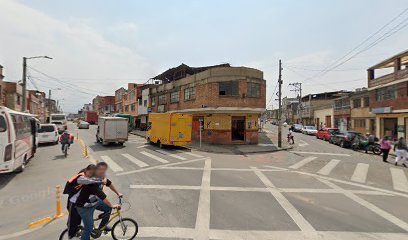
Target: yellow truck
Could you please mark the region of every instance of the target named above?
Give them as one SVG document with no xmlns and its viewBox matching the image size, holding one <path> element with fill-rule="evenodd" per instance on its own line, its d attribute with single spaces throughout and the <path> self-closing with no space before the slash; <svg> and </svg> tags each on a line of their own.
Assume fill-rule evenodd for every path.
<svg viewBox="0 0 408 240">
<path fill-rule="evenodd" d="M 184 146 L 191 143 L 192 127 L 192 114 L 172 113 L 150 113 L 148 118 L 149 120 L 148 131 L 146 137 L 148 142 L 153 143 L 159 144 L 160 148 L 166 145 L 179 146 Z"/>
</svg>

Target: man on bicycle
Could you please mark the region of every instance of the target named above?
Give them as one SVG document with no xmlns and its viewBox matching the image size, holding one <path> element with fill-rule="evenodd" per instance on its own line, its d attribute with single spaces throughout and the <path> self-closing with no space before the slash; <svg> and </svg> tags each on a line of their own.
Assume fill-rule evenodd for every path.
<svg viewBox="0 0 408 240">
<path fill-rule="evenodd" d="M 67 143 L 69 149 L 70 145 L 73 141 L 73 136 L 69 134 L 67 130 L 66 129 L 60 137 L 60 141 L 62 146 L 61 149 L 64 154 L 64 148 Z"/>
</svg>

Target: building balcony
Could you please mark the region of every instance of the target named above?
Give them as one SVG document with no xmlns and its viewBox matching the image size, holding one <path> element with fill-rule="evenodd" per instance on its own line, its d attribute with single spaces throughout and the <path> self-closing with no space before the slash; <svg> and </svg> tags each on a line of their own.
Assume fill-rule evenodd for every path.
<svg viewBox="0 0 408 240">
<path fill-rule="evenodd" d="M 370 88 L 378 86 L 381 86 L 395 81 L 408 78 L 408 68 L 402 70 L 400 70 L 383 76 L 369 80 L 368 83 L 368 87 Z"/>
</svg>

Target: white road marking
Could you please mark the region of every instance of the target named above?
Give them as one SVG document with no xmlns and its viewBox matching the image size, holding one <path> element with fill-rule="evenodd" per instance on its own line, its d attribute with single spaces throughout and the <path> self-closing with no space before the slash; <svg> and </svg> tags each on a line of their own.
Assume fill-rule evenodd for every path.
<svg viewBox="0 0 408 240">
<path fill-rule="evenodd" d="M 329 175 L 334 168 L 340 163 L 340 160 L 333 159 L 329 161 L 324 167 L 320 169 L 317 173 L 323 175 Z"/>
<path fill-rule="evenodd" d="M 290 166 L 289 167 L 289 168 L 294 169 L 298 169 L 303 166 L 312 161 L 316 159 L 318 157 L 316 157 L 310 156 L 312 157 L 308 157 L 298 162 L 297 163 Z"/>
<path fill-rule="evenodd" d="M 168 163 L 170 162 L 166 160 L 150 153 L 143 151 L 141 152 L 140 153 L 146 156 L 156 160 L 162 163 Z"/>
<path fill-rule="evenodd" d="M 205 157 L 188 151 L 185 151 L 177 150 L 177 152 L 186 154 L 194 157 L 199 157 L 197 158 Z"/>
<path fill-rule="evenodd" d="M 108 164 L 109 167 L 112 171 L 117 172 L 123 171 L 123 168 L 121 167 L 114 161 L 108 156 L 101 156 L 101 159 Z"/>
<path fill-rule="evenodd" d="M 126 158 L 138 166 L 143 168 L 144 167 L 148 167 L 149 165 L 142 161 L 136 158 L 129 154 L 122 154 L 122 156 Z"/>
<path fill-rule="evenodd" d="M 388 221 L 403 229 L 408 229 L 408 223 L 407 223 L 393 215 L 385 211 L 371 203 L 361 198 L 355 194 L 336 185 L 335 184 L 323 179 L 318 178 L 318 180 L 324 183 L 330 187 L 337 190 L 342 191 L 344 195 L 362 206 L 368 209 L 387 220 Z"/>
<path fill-rule="evenodd" d="M 199 186 L 192 186 L 174 185 L 130 185 L 130 188 L 133 189 L 160 189 L 177 190 L 199 190 L 202 188 Z"/>
<path fill-rule="evenodd" d="M 300 147 L 302 147 L 310 145 L 306 142 L 300 139 L 297 141 L 302 142 L 297 145 Z"/>
<path fill-rule="evenodd" d="M 250 172 L 254 171 L 252 169 L 236 168 L 213 168 L 210 170 L 215 171 L 230 171 L 245 172 L 250 171 Z M 203 169 L 204 168 L 196 167 L 185 167 L 182 166 L 178 167 L 161 167 L 160 169 L 179 170 L 198 170 L 202 171 Z M 287 171 L 287 169 L 281 170 L 283 169 L 260 169 L 261 171 L 270 172 L 283 171 Z"/>
<path fill-rule="evenodd" d="M 392 167 L 393 168 L 390 168 L 392 178 L 393 186 L 394 189 L 399 191 L 408 192 L 408 181 L 405 175 L 403 170 L 401 169 L 396 168 Z"/>
<path fill-rule="evenodd" d="M 316 232 L 312 225 L 301 215 L 298 211 L 287 199 L 282 193 L 277 190 L 273 184 L 261 171 L 256 168 L 252 167 L 253 168 L 254 172 L 263 183 L 269 190 L 270 192 L 277 201 L 281 206 L 293 220 L 297 225 L 308 237 L 312 236 L 316 236 Z"/>
<path fill-rule="evenodd" d="M 210 189 L 211 167 L 211 159 L 207 159 L 205 162 L 203 174 L 199 200 L 198 205 L 198 209 L 196 218 L 196 222 L 195 226 L 196 234 L 194 238 L 196 240 L 209 240 L 210 220 Z"/>
<path fill-rule="evenodd" d="M 164 155 L 170 156 L 171 157 L 176 158 L 180 160 L 186 160 L 186 158 L 177 155 L 164 150 L 156 149 L 157 150 L 153 150 L 160 153 Z"/>
<path fill-rule="evenodd" d="M 369 164 L 362 163 L 358 163 L 351 178 L 351 181 L 362 183 L 364 183 L 366 182 L 367 174 L 368 174 Z"/>
<path fill-rule="evenodd" d="M 148 146 L 145 145 L 141 145 L 143 146 L 138 146 L 135 148 L 143 148 Z"/>
<path fill-rule="evenodd" d="M 352 156 L 349 154 L 333 153 L 316 152 L 312 152 L 300 151 L 288 151 L 292 153 L 303 154 L 310 154 L 319 155 L 336 156 Z"/>
</svg>

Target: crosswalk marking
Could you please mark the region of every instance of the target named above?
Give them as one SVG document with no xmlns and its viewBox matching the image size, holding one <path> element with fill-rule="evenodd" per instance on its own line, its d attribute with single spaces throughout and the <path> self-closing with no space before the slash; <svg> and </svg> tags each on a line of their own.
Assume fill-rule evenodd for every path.
<svg viewBox="0 0 408 240">
<path fill-rule="evenodd" d="M 289 168 L 294 169 L 298 169 L 303 166 L 312 161 L 316 159 L 318 157 L 316 157 L 310 156 L 312 157 L 308 157 L 304 159 L 289 167 Z"/>
<path fill-rule="evenodd" d="M 176 158 L 181 160 L 185 160 L 187 159 L 181 156 L 179 156 L 175 154 L 173 154 L 169 152 L 163 150 L 157 149 L 155 150 L 153 151 L 155 151 L 165 155 L 172 156 L 170 157 Z"/>
<path fill-rule="evenodd" d="M 405 175 L 403 170 L 401 169 L 396 168 L 392 167 L 393 168 L 390 168 L 392 178 L 393 186 L 394 189 L 399 191 L 408 192 L 408 181 Z"/>
<path fill-rule="evenodd" d="M 108 164 L 109 167 L 112 171 L 117 172 L 123 171 L 123 168 L 122 168 L 114 161 L 108 156 L 101 156 L 101 159 Z"/>
<path fill-rule="evenodd" d="M 182 153 L 195 157 L 200 158 L 205 157 L 194 153 L 185 151 L 177 150 L 177 152 Z"/>
<path fill-rule="evenodd" d="M 166 160 L 157 156 L 144 151 L 140 152 L 140 153 L 146 156 L 156 160 L 162 163 L 168 163 L 170 162 Z"/>
<path fill-rule="evenodd" d="M 126 158 L 132 162 L 133 163 L 140 167 L 143 167 L 141 168 L 145 167 L 149 166 L 149 165 L 142 161 L 134 157 L 129 154 L 122 154 L 122 156 Z"/>
<path fill-rule="evenodd" d="M 366 181 L 368 171 L 369 167 L 369 164 L 362 163 L 358 163 L 351 178 L 351 181 L 362 183 L 365 183 Z"/>
<path fill-rule="evenodd" d="M 340 160 L 333 159 L 327 163 L 324 167 L 320 169 L 317 173 L 323 175 L 329 175 L 332 170 L 337 166 L 340 161 Z"/>
</svg>

